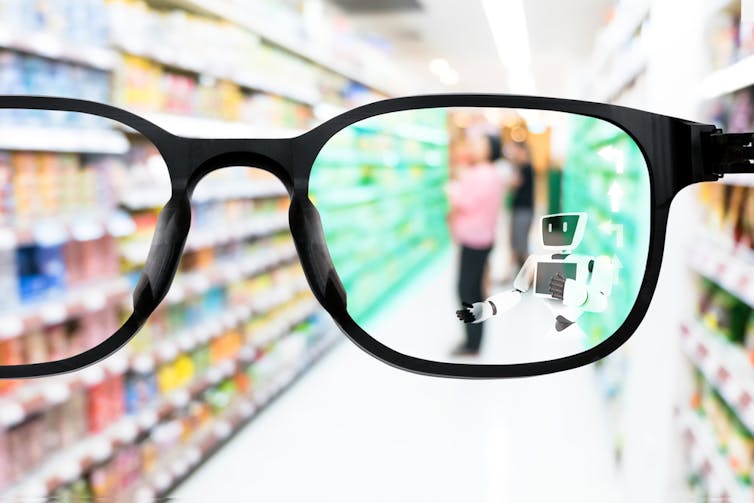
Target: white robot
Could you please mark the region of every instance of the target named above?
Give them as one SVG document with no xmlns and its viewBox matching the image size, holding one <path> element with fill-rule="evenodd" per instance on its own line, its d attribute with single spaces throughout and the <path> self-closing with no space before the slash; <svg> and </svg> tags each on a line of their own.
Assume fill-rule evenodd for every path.
<svg viewBox="0 0 754 503">
<path fill-rule="evenodd" d="M 597 257 L 571 254 L 583 238 L 587 221 L 587 214 L 582 212 L 545 215 L 541 219 L 541 233 L 543 250 L 555 252 L 551 254 L 536 254 L 528 257 L 515 279 L 512 290 L 495 294 L 484 301 L 472 304 L 464 303 L 462 309 L 456 312 L 459 319 L 466 323 L 480 323 L 494 316 L 499 316 L 517 305 L 526 291 L 534 284 L 534 295 L 543 299 L 553 313 L 556 331 L 560 332 L 574 323 L 584 311 L 601 312 L 606 309 L 613 282 L 613 266 L 611 258 L 603 255 Z"/>
</svg>

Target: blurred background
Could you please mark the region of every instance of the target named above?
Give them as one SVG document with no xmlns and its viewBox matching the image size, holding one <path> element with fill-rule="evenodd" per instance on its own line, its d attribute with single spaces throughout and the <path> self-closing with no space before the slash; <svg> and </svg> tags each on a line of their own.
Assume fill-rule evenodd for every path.
<svg viewBox="0 0 754 503">
<path fill-rule="evenodd" d="M 197 189 L 187 252 L 169 296 L 141 333 L 120 353 L 86 370 L 59 377 L 0 382 L 0 501 L 150 501 L 161 496 L 180 501 L 234 500 L 415 501 L 677 501 L 685 498 L 748 501 L 754 497 L 754 289 L 750 277 L 754 267 L 754 177 L 741 176 L 685 189 L 673 203 L 659 286 L 643 324 L 627 344 L 602 362 L 565 373 L 521 380 L 473 382 L 427 378 L 398 371 L 366 355 L 340 335 L 308 291 L 287 228 L 287 198 L 280 183 L 258 170 L 224 170 Z M 388 0 L 0 0 L 0 93 L 79 97 L 113 104 L 141 114 L 177 135 L 216 137 L 293 137 L 352 106 L 391 96 L 440 92 L 482 92 L 544 95 L 604 101 L 716 124 L 732 132 L 754 128 L 754 24 L 742 20 L 737 0 L 531 0 Z M 153 147 L 125 132 L 80 120 L 43 128 L 38 113 L 0 114 L 0 364 L 47 360 L 81 352 L 118 328 L 161 205 L 170 194 Z M 421 123 L 467 135 L 477 131 L 527 146 L 535 191 L 530 206 L 534 216 L 552 211 L 552 191 L 564 173 L 557 152 L 572 139 L 551 137 L 549 128 L 514 113 Z M 386 138 L 375 127 L 346 138 L 337 145 L 339 157 L 365 151 L 378 156 L 403 148 L 427 159 L 438 144 L 415 138 Z M 508 243 L 494 250 L 489 274 L 504 277 L 516 259 Z M 403 288 L 398 273 L 379 287 L 389 296 Z M 397 229 L 382 228 L 383 236 L 406 248 Z M 610 194 L 589 192 L 592 203 L 609 205 Z M 441 162 L 451 172 L 455 157 L 444 155 Z M 407 215 L 420 209 L 408 203 L 400 208 Z M 360 308 L 370 309 L 370 295 L 363 295 Z"/>
</svg>

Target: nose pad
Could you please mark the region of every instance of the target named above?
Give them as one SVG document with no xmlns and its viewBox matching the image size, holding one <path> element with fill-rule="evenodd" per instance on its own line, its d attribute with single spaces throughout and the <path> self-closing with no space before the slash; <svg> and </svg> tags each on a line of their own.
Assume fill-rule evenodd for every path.
<svg viewBox="0 0 754 503">
<path fill-rule="evenodd" d="M 178 267 L 191 223 L 191 212 L 189 199 L 184 195 L 176 196 L 174 195 L 163 208 L 160 213 L 145 264 L 133 294 L 134 312 L 146 317 L 154 310 L 167 294 Z"/>
<path fill-rule="evenodd" d="M 289 209 L 289 221 L 294 241 L 310 286 L 317 297 L 322 300 L 325 307 L 345 310 L 347 303 L 346 292 L 335 270 L 323 233 L 319 212 L 308 197 L 294 196 Z"/>
</svg>

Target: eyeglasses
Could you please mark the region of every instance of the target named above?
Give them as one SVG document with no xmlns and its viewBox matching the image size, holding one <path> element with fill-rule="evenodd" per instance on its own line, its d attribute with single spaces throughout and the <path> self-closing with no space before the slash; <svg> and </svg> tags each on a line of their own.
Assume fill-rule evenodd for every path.
<svg viewBox="0 0 754 503">
<path fill-rule="evenodd" d="M 670 202 L 681 189 L 693 183 L 717 180 L 726 173 L 754 172 L 752 134 L 724 134 L 714 126 L 606 104 L 538 97 L 495 95 L 431 95 L 391 99 L 362 106 L 331 119 L 300 136 L 275 139 L 197 139 L 177 136 L 134 114 L 106 105 L 69 98 L 0 96 L 0 149 L 18 157 L 5 177 L 15 183 L 14 205 L 31 218 L 48 197 L 73 198 L 88 190 L 90 199 L 105 198 L 113 208 L 161 206 L 153 232 L 106 217 L 114 242 L 103 248 L 110 252 L 143 256 L 130 260 L 132 307 L 117 328 L 105 323 L 91 333 L 77 354 L 29 351 L 20 363 L 0 366 L 1 378 L 41 376 L 71 371 L 94 363 L 117 351 L 138 332 L 167 295 L 180 262 L 196 210 L 191 201 L 217 169 L 243 166 L 268 171 L 281 181 L 289 197 L 289 227 L 311 292 L 342 330 L 361 349 L 395 367 L 427 375 L 473 378 L 519 377 L 556 372 L 591 363 L 618 349 L 638 327 L 653 295 L 659 273 Z M 35 250 L 15 250 L 16 268 L 29 271 L 18 284 L 4 284 L 4 291 L 33 291 L 39 281 L 65 281 L 52 261 L 44 261 L 46 234 L 40 232 Z M 47 167 L 43 158 L 26 158 L 19 150 L 67 152 L 82 158 L 72 167 L 63 162 Z M 55 187 L 36 182 L 49 170 L 59 170 Z M 142 253 L 133 241 L 118 245 L 118 235 L 138 233 Z M 231 176 L 224 183 L 229 191 L 235 182 Z"/>
</svg>

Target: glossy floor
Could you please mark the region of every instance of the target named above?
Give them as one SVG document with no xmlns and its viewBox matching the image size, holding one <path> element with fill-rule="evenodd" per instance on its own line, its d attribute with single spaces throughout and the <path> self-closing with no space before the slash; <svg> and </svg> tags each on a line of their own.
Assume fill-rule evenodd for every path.
<svg viewBox="0 0 754 503">
<path fill-rule="evenodd" d="M 559 374 L 529 379 L 481 382 L 427 378 L 386 367 L 345 340 L 172 494 L 179 501 L 232 501 L 240 498 L 259 501 L 422 501 L 445 502 L 556 501 L 601 502 L 618 500 L 620 483 L 614 463 L 611 424 L 593 366 Z M 430 301 L 433 292 L 452 287 L 453 277 L 438 277 L 422 296 Z M 484 351 L 504 350 L 499 341 L 488 341 Z M 417 319 L 417 331 L 423 326 Z"/>
</svg>

